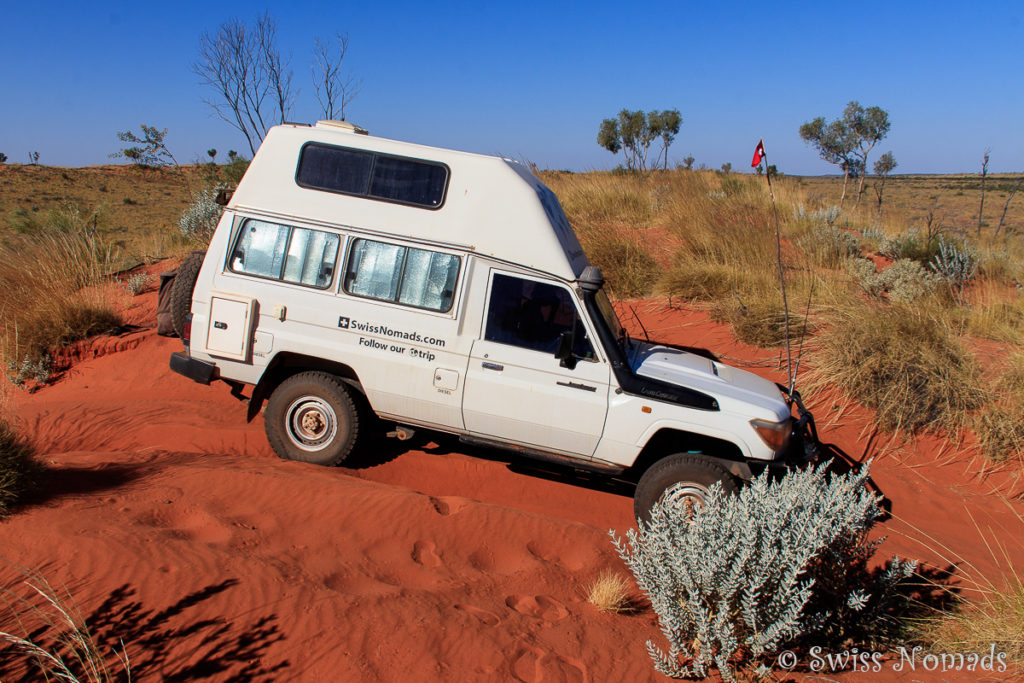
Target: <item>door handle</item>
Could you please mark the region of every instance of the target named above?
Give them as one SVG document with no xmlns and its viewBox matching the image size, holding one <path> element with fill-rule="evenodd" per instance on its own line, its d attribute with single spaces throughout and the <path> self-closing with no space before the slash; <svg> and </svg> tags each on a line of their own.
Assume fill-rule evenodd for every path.
<svg viewBox="0 0 1024 683">
<path fill-rule="evenodd" d="M 495 363 L 484 361 L 481 366 L 485 369 L 499 371 L 503 371 L 503 365 Z"/>
<path fill-rule="evenodd" d="M 591 392 L 596 392 L 597 386 L 592 386 L 586 385 L 581 383 L 557 381 L 556 383 L 561 386 L 577 389 L 585 390 Z"/>
</svg>

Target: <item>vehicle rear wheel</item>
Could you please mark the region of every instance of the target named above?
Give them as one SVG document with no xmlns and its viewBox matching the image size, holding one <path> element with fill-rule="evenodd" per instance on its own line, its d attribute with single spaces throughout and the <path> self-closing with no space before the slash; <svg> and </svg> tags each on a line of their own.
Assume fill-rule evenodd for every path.
<svg viewBox="0 0 1024 683">
<path fill-rule="evenodd" d="M 297 374 L 282 382 L 271 394 L 265 413 L 265 430 L 271 446 L 280 458 L 327 466 L 339 465 L 349 454 L 355 445 L 359 431 L 361 418 L 359 405 L 353 398 L 347 385 L 336 376 L 322 372 L 311 371 Z"/>
<path fill-rule="evenodd" d="M 680 515 L 690 515 L 695 507 L 700 507 L 706 502 L 710 486 L 717 481 L 721 482 L 723 490 L 728 493 L 738 492 L 738 482 L 724 467 L 700 454 L 683 453 L 668 456 L 656 462 L 640 478 L 634 496 L 634 514 L 639 521 L 650 523 L 651 509 L 658 501 L 678 510 Z"/>
<path fill-rule="evenodd" d="M 182 338 L 188 315 L 191 311 L 192 297 L 195 287 L 199 271 L 205 257 L 205 251 L 195 251 L 188 255 L 177 270 L 172 287 L 170 307 L 172 326 L 178 337 Z"/>
</svg>

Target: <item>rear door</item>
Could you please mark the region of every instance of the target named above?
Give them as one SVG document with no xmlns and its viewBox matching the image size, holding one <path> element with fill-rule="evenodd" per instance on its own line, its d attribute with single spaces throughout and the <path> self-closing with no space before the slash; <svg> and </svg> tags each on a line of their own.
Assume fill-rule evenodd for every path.
<svg viewBox="0 0 1024 683">
<path fill-rule="evenodd" d="M 587 324 L 580 314 L 576 299 L 567 287 L 559 283 L 491 270 L 486 310 L 480 337 L 474 341 L 467 370 L 463 402 L 463 414 L 466 429 L 476 435 L 579 456 L 591 457 L 601 437 L 607 412 L 610 372 L 608 362 L 598 355 Z M 563 332 L 573 332 L 575 367 L 565 367 L 554 355 Z"/>
</svg>

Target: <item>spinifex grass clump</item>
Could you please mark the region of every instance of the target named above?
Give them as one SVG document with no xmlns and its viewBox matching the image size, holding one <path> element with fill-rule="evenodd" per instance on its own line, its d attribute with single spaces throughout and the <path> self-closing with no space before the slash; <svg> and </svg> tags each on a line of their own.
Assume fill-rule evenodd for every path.
<svg viewBox="0 0 1024 683">
<path fill-rule="evenodd" d="M 33 489 L 37 482 L 40 468 L 34 459 L 32 448 L 12 426 L 0 415 L 0 517 L 6 516 L 12 506 L 16 504 Z"/>
<path fill-rule="evenodd" d="M 110 251 L 88 227 L 79 225 L 66 230 L 46 229 L 32 235 L 11 236 L 0 244 L 0 316 L 3 320 L 0 355 L 5 363 L 37 362 L 54 347 L 112 329 L 120 323 L 119 318 L 103 298 L 102 290 L 89 287 L 107 282 L 113 258 Z"/>
<path fill-rule="evenodd" d="M 884 570 L 868 571 L 867 564 L 879 542 L 868 542 L 867 533 L 881 513 L 876 496 L 866 489 L 867 466 L 858 473 L 829 476 L 824 465 L 771 480 L 766 471 L 735 495 L 724 494 L 719 484 L 713 485 L 706 505 L 690 513 L 659 503 L 653 507 L 650 525 L 641 523 L 638 531 L 629 530 L 625 544 L 612 533 L 613 541 L 651 603 L 670 646 L 667 654 L 649 640 L 646 646 L 659 672 L 674 677 L 705 677 L 713 666 L 729 682 L 742 670 L 752 672 L 779 648 L 810 641 L 818 645 L 875 642 L 892 628 L 889 614 L 894 605 L 894 587 L 913 572 L 917 563 L 894 558 Z"/>
<path fill-rule="evenodd" d="M 611 294 L 620 299 L 650 294 L 661 273 L 661 269 L 652 254 L 650 240 L 645 236 L 666 187 L 644 176 L 613 176 L 606 174 L 574 174 L 547 172 L 542 177 L 556 193 L 591 263 L 601 267 Z"/>
<path fill-rule="evenodd" d="M 981 383 L 977 363 L 958 341 L 941 311 L 934 311 L 927 305 L 863 305 L 834 311 L 827 326 L 814 340 L 809 373 L 805 377 L 805 390 L 810 392 L 836 385 L 852 398 L 877 411 L 877 422 L 884 429 L 959 428 L 967 424 L 969 412 L 983 406 L 990 396 Z"/>
</svg>

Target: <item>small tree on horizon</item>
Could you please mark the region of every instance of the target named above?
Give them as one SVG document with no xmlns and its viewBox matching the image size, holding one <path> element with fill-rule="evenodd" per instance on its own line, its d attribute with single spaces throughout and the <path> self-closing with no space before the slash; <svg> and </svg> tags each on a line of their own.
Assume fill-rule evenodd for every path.
<svg viewBox="0 0 1024 683">
<path fill-rule="evenodd" d="M 609 118 L 602 121 L 597 137 L 598 144 L 614 154 L 623 151 L 627 169 L 645 172 L 647 168 L 647 160 L 650 146 L 655 139 L 662 138 L 665 168 L 667 168 L 668 148 L 683 122 L 678 110 L 653 111 L 646 114 L 641 110 L 631 111 L 623 108 L 616 118 Z"/>
<path fill-rule="evenodd" d="M 873 147 L 887 135 L 891 126 L 887 112 L 879 107 L 875 106 L 864 108 L 856 101 L 851 101 L 844 110 L 843 119 L 854 137 L 854 146 L 852 152 L 859 162 L 861 176 L 858 184 L 857 203 L 859 204 L 863 190 L 864 179 L 868 166 L 868 156 Z"/>
<path fill-rule="evenodd" d="M 659 112 L 650 112 L 648 115 L 649 124 L 653 132 L 660 136 L 663 144 L 663 169 L 667 171 L 668 165 L 668 150 L 670 145 L 674 140 L 683 122 L 680 112 L 676 109 L 672 109 Z"/>
<path fill-rule="evenodd" d="M 110 155 L 111 158 L 125 158 L 138 167 L 159 169 L 173 166 L 182 177 L 190 197 L 192 193 L 188 178 L 166 145 L 165 140 L 167 129 L 160 130 L 155 127 L 144 124 L 140 124 L 141 137 L 130 130 L 116 133 L 118 138 L 121 142 L 129 143 L 129 145 Z"/>
<path fill-rule="evenodd" d="M 799 129 L 800 137 L 817 149 L 821 158 L 828 163 L 839 166 L 844 174 L 844 179 L 840 207 L 844 204 L 850 172 L 855 169 L 856 160 L 852 155 L 854 144 L 853 136 L 845 122 L 841 118 L 828 123 L 825 118 L 820 116 L 801 125 Z"/>
<path fill-rule="evenodd" d="M 874 172 L 876 176 L 880 177 L 880 182 L 874 186 L 877 197 L 878 205 L 878 214 L 881 215 L 883 199 L 884 187 L 888 175 L 898 165 L 891 151 L 881 155 L 874 165 Z"/>
<path fill-rule="evenodd" d="M 981 193 L 977 226 L 977 236 L 980 237 L 983 220 L 983 209 L 985 197 L 985 185 L 990 157 L 991 149 L 986 149 L 983 158 L 981 174 Z"/>
<path fill-rule="evenodd" d="M 818 117 L 801 125 L 799 131 L 800 137 L 817 148 L 822 159 L 831 164 L 839 166 L 844 173 L 844 181 L 840 207 L 844 204 L 848 181 L 851 176 L 859 177 L 856 202 L 860 201 L 863 190 L 864 178 L 868 168 L 868 155 L 876 144 L 888 134 L 891 125 L 886 111 L 876 106 L 864 108 L 856 101 L 850 101 L 845 108 L 841 118 L 829 122 L 823 117 Z"/>
</svg>

